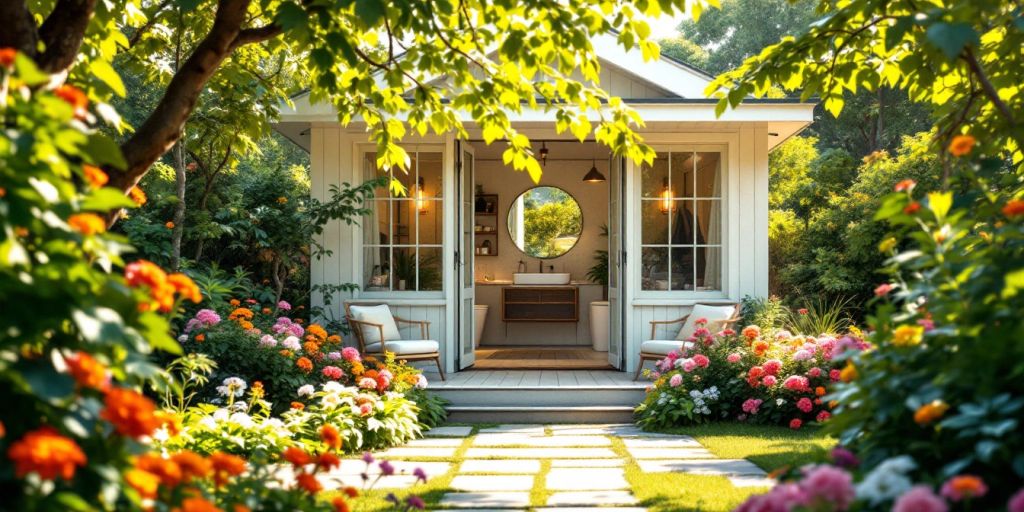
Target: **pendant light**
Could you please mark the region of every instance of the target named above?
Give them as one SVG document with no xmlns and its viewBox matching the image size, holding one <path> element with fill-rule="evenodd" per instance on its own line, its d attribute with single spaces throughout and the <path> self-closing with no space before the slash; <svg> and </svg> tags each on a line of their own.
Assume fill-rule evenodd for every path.
<svg viewBox="0 0 1024 512">
<path fill-rule="evenodd" d="M 668 214 L 677 210 L 672 199 L 673 195 L 673 192 L 669 186 L 668 178 L 666 176 L 663 180 L 663 188 L 661 194 L 660 193 L 659 209 L 662 214 Z"/>
<path fill-rule="evenodd" d="M 601 183 L 606 181 L 605 177 L 596 167 L 596 156 L 594 156 L 592 160 L 592 166 L 588 173 L 583 177 L 583 182 L 592 183 Z"/>
<path fill-rule="evenodd" d="M 546 161 L 549 153 L 549 151 L 546 147 L 546 141 L 542 141 L 542 148 L 540 149 L 539 154 L 542 166 L 546 165 Z"/>
</svg>

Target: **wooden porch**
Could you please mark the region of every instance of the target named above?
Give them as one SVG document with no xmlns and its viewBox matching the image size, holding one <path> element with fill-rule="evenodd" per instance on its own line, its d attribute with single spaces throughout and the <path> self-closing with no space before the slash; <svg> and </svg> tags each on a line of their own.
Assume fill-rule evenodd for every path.
<svg viewBox="0 0 1024 512">
<path fill-rule="evenodd" d="M 614 369 L 608 363 L 608 352 L 599 352 L 587 347 L 559 346 L 544 346 L 542 347 L 480 347 L 475 351 L 476 359 L 472 369 L 477 370 L 610 370 Z"/>
</svg>

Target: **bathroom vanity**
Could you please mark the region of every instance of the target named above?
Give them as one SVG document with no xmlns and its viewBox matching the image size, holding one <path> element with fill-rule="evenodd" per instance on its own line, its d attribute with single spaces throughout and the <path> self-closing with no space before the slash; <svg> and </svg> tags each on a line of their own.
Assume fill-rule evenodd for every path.
<svg viewBox="0 0 1024 512">
<path fill-rule="evenodd" d="M 579 322 L 579 289 L 575 286 L 560 286 L 546 285 L 544 286 L 510 286 L 502 288 L 502 321 L 507 322 Z"/>
</svg>

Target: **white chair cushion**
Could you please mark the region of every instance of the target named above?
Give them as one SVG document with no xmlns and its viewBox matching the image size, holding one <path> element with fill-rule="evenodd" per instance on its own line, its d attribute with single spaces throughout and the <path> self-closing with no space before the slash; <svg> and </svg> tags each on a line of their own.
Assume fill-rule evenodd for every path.
<svg viewBox="0 0 1024 512">
<path fill-rule="evenodd" d="M 671 352 L 683 350 L 683 348 L 690 349 L 694 348 L 695 344 L 691 342 L 683 342 L 675 340 L 650 340 L 642 343 L 641 348 L 641 352 L 651 354 L 666 355 Z"/>
<path fill-rule="evenodd" d="M 400 356 L 403 355 L 410 355 L 434 353 L 439 352 L 439 346 L 438 342 L 431 340 L 402 340 L 398 341 L 388 341 L 384 343 L 386 350 Z"/>
<path fill-rule="evenodd" d="M 696 320 L 703 318 L 707 320 L 706 328 L 713 333 L 717 333 L 723 328 L 725 321 L 731 319 L 735 311 L 735 305 L 716 306 L 701 304 L 695 304 L 690 314 L 677 335 L 675 340 L 684 341 L 689 340 L 694 334 L 697 328 Z"/>
<path fill-rule="evenodd" d="M 370 351 L 369 345 L 378 344 L 383 341 L 401 340 L 401 335 L 388 305 L 383 304 L 376 306 L 362 306 L 352 305 L 349 309 L 352 316 L 357 321 L 375 324 L 379 324 L 383 326 L 383 340 L 381 338 L 381 331 L 375 326 L 365 325 L 361 325 L 363 339 L 367 350 Z"/>
</svg>

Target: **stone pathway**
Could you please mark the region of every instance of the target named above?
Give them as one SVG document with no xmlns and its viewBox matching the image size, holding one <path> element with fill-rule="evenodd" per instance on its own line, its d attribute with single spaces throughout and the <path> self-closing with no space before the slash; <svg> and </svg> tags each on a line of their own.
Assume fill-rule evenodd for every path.
<svg viewBox="0 0 1024 512">
<path fill-rule="evenodd" d="M 462 452 L 464 460 L 455 471 L 448 486 L 451 490 L 440 500 L 439 508 L 478 511 L 531 509 L 531 492 L 539 486 L 548 497 L 546 503 L 535 511 L 567 512 L 598 509 L 603 512 L 644 511 L 631 491 L 625 468 L 631 458 L 643 472 L 671 472 L 725 476 L 737 487 L 769 486 L 773 483 L 761 469 L 748 461 L 717 458 L 691 437 L 647 433 L 632 425 L 504 425 L 481 429 Z M 382 478 L 377 487 L 400 488 L 413 485 L 412 469 L 419 466 L 432 478 L 447 476 L 452 468 L 451 461 L 473 432 L 468 426 L 443 426 L 429 431 L 426 438 L 374 454 L 380 459 L 399 458 L 394 462 L 399 474 Z M 359 477 L 362 461 L 348 461 L 331 476 L 346 482 Z M 621 455 L 623 448 L 629 457 Z"/>
</svg>

